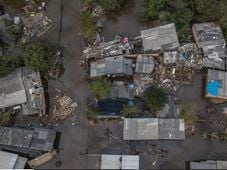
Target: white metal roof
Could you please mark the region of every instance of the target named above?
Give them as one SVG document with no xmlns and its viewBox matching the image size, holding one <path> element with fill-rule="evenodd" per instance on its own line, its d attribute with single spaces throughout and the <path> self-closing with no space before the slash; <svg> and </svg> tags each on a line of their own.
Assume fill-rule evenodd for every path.
<svg viewBox="0 0 227 170">
<path fill-rule="evenodd" d="M 155 139 L 159 139 L 158 128 L 158 118 L 141 118 L 137 119 L 133 118 L 125 118 L 124 121 L 124 140 L 144 140 Z"/>
<path fill-rule="evenodd" d="M 16 69 L 13 73 L 1 78 L 0 79 L 0 108 L 3 108 L 13 106 L 20 104 L 26 103 L 27 100 L 26 95 L 25 89 L 23 83 L 21 73 L 21 68 Z"/>
<path fill-rule="evenodd" d="M 139 156 L 133 155 L 122 155 L 122 164 L 121 169 L 139 169 Z"/>
<path fill-rule="evenodd" d="M 24 168 L 27 161 L 27 158 L 20 157 L 16 154 L 11 153 L 2 151 L 0 151 L 0 169 L 22 169 Z"/>
<path fill-rule="evenodd" d="M 124 140 L 155 140 L 160 139 L 177 140 L 181 140 L 185 139 L 185 123 L 183 119 L 168 119 L 148 118 L 125 118 L 124 121 L 124 125 L 123 136 Z"/>
<path fill-rule="evenodd" d="M 101 162 L 101 169 L 139 169 L 139 156 L 137 155 L 102 155 Z"/>
</svg>

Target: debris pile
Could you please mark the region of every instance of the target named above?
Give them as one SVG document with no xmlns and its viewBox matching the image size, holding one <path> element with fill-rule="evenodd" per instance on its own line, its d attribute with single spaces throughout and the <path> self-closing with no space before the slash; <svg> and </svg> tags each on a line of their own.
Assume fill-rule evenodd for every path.
<svg viewBox="0 0 227 170">
<path fill-rule="evenodd" d="M 100 5 L 96 5 L 93 9 L 91 13 L 92 16 L 95 17 L 100 17 L 100 16 L 104 15 L 104 11 Z"/>
<path fill-rule="evenodd" d="M 68 96 L 63 95 L 62 97 L 57 97 L 55 107 L 54 105 L 53 116 L 55 120 L 62 120 L 69 116 L 70 115 L 74 114 L 76 109 L 78 106 L 77 102 L 73 102 L 73 100 Z"/>
<path fill-rule="evenodd" d="M 48 18 L 46 13 L 44 9 L 45 5 L 45 3 L 42 3 L 42 6 L 40 7 L 33 1 L 29 1 L 27 5 L 23 8 L 25 12 L 25 13 L 22 17 L 22 21 L 24 25 L 24 31 L 20 41 L 20 44 L 23 45 L 30 41 L 31 40 L 36 37 L 40 37 L 44 35 L 52 26 L 52 21 Z"/>
<path fill-rule="evenodd" d="M 134 77 L 135 91 L 135 95 L 138 96 L 142 96 L 145 90 L 150 86 L 153 81 L 152 75 L 145 75 L 141 77 L 140 75 L 135 75 Z"/>
<path fill-rule="evenodd" d="M 63 62 L 62 55 L 61 51 L 58 51 L 56 57 L 56 58 L 53 64 L 48 71 L 48 78 L 53 79 L 57 79 L 63 74 L 65 69 L 64 68 Z"/>
<path fill-rule="evenodd" d="M 125 37 L 119 36 L 117 35 L 113 41 L 106 42 L 102 42 L 98 45 L 87 47 L 84 49 L 82 57 L 82 60 L 96 59 L 101 58 L 112 56 L 127 54 L 131 54 L 133 47 L 130 42 L 128 38 L 129 37 Z"/>
<path fill-rule="evenodd" d="M 195 72 L 203 67 L 202 55 L 200 49 L 197 48 L 195 44 L 191 43 L 185 45 L 181 47 L 179 47 L 178 51 L 170 52 L 165 52 L 163 56 L 163 58 L 156 58 L 156 63 L 157 67 L 155 69 L 154 77 L 157 82 L 158 83 L 163 87 L 170 91 L 171 92 L 176 92 L 182 83 L 183 84 L 189 84 L 192 82 L 194 75 Z"/>
<path fill-rule="evenodd" d="M 179 55 L 179 59 L 188 67 L 199 70 L 200 69 L 203 67 L 203 60 L 202 53 L 201 49 L 196 46 L 196 44 L 192 43 L 188 43 L 190 44 L 186 44 L 180 47 L 179 47 L 178 51 Z"/>
</svg>

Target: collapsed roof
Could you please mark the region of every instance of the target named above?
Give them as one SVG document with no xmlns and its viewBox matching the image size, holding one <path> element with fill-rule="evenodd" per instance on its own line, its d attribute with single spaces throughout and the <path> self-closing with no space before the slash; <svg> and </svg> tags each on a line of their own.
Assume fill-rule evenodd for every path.
<svg viewBox="0 0 227 170">
<path fill-rule="evenodd" d="M 199 48 L 202 48 L 204 57 L 204 65 L 208 67 L 212 67 L 220 69 L 225 69 L 225 62 L 224 58 L 226 58 L 227 56 L 226 43 L 220 26 L 212 22 L 207 22 L 209 23 L 204 23 L 194 24 L 192 28 L 194 38 Z"/>
</svg>

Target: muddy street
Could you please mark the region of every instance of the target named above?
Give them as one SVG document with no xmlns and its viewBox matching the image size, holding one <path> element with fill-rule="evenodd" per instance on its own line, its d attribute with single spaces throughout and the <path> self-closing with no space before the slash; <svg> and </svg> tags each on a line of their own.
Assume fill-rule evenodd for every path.
<svg viewBox="0 0 227 170">
<path fill-rule="evenodd" d="M 70 122 L 57 126 L 56 130 L 62 132 L 59 148 L 60 152 L 54 159 L 39 168 L 49 169 L 56 168 L 55 162 L 61 161 L 61 169 L 68 168 L 80 169 L 97 168 L 97 160 L 91 161 L 88 155 L 104 154 L 131 154 L 130 150 L 127 145 L 122 144 L 122 121 L 116 121 L 99 124 L 92 126 L 88 124 L 85 113 L 85 103 L 86 99 L 89 95 L 87 85 L 85 78 L 85 74 L 79 65 L 79 60 L 83 46 L 83 39 L 78 27 L 77 19 L 80 12 L 80 0 L 50 0 L 48 4 L 47 11 L 49 16 L 53 21 L 54 27 L 48 33 L 46 38 L 50 41 L 55 42 L 59 42 L 64 47 L 64 59 L 65 73 L 58 81 L 50 80 L 48 90 L 51 99 L 57 94 L 55 88 L 60 89 L 79 103 L 79 121 L 74 125 Z M 227 147 L 224 143 L 217 141 L 207 141 L 202 139 L 200 130 L 196 135 L 189 137 L 184 141 L 163 141 L 165 140 L 156 141 L 132 143 L 131 147 L 140 149 L 140 167 L 144 169 L 155 168 L 176 168 L 185 169 L 185 160 L 208 159 L 217 159 L 222 160 L 226 159 L 226 151 Z M 135 36 L 139 35 L 141 29 L 146 27 L 140 23 L 138 15 L 141 8 L 142 0 L 131 0 L 129 4 L 126 4 L 119 16 L 112 16 L 106 20 L 102 36 L 104 36 L 106 41 L 113 39 L 117 33 L 126 33 L 130 36 Z M 193 84 L 185 87 L 179 97 L 183 101 L 195 101 L 199 106 L 200 115 L 204 120 L 206 117 L 205 108 L 207 103 L 201 98 L 202 80 L 202 76 L 197 76 Z M 168 156 L 165 158 L 160 158 L 153 167 L 152 163 L 155 159 L 154 154 L 150 154 L 147 150 L 151 145 L 156 145 L 158 149 L 164 149 L 168 150 Z M 119 140 L 113 140 L 105 136 L 103 129 L 108 127 Z M 212 115 L 215 119 L 222 114 Z"/>
</svg>

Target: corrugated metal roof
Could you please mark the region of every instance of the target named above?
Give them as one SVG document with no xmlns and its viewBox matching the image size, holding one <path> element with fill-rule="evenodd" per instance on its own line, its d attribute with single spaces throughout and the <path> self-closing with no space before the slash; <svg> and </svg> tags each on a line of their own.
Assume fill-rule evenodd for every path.
<svg viewBox="0 0 227 170">
<path fill-rule="evenodd" d="M 101 169 L 139 169 L 139 156 L 137 155 L 102 155 L 101 162 Z"/>
<path fill-rule="evenodd" d="M 122 155 L 122 164 L 121 169 L 139 169 L 139 156 L 133 155 Z"/>
<path fill-rule="evenodd" d="M 217 161 L 217 169 L 227 169 L 227 161 Z"/>
<path fill-rule="evenodd" d="M 0 127 L 0 143 L 1 145 L 12 146 L 22 148 L 29 148 L 32 140 L 33 135 L 33 131 L 31 130 L 24 129 L 18 128 Z"/>
<path fill-rule="evenodd" d="M 24 148 L 30 150 L 30 149 L 34 150 L 43 151 L 49 151 L 53 149 L 56 133 L 54 130 L 38 128 L 32 129 L 27 129 L 11 127 L 4 127 L 0 126 L 0 145 L 14 147 L 20 148 Z"/>
<path fill-rule="evenodd" d="M 141 118 L 137 119 L 133 118 L 125 118 L 124 121 L 124 140 L 144 140 L 155 139 L 159 139 L 158 128 L 158 119 L 156 118 Z"/>
<path fill-rule="evenodd" d="M 220 62 L 222 59 L 227 57 L 226 40 L 225 42 L 224 36 L 221 29 L 220 25 L 218 25 L 212 22 L 207 22 L 209 23 L 204 23 L 194 24 L 192 28 L 193 34 L 196 42 L 199 48 L 202 48 L 203 52 L 203 54 L 207 59 L 204 60 L 204 65 L 207 67 L 212 67 L 220 69 L 225 69 L 225 63 Z"/>
<path fill-rule="evenodd" d="M 137 57 L 136 68 L 135 72 L 138 73 L 152 73 L 152 72 L 154 68 L 154 60 L 152 56 L 142 56 L 140 55 Z"/>
<path fill-rule="evenodd" d="M 123 136 L 124 140 L 155 140 L 160 139 L 177 140 L 181 140 L 185 139 L 185 127 L 184 120 L 182 119 L 168 119 L 148 118 L 125 118 L 124 121 L 124 129 Z"/>
<path fill-rule="evenodd" d="M 12 73 L 4 77 L 0 78 L 0 108 L 3 108 L 13 106 L 24 103 L 26 103 L 27 100 L 26 97 L 25 89 L 22 81 L 21 68 L 19 68 Z"/>
<path fill-rule="evenodd" d="M 18 155 L 17 154 L 7 153 L 9 152 L 0 151 L 0 169 L 13 169 L 16 162 L 18 158 Z"/>
<path fill-rule="evenodd" d="M 182 119 L 159 119 L 159 139 L 169 139 L 180 140 L 185 139 L 185 127 L 184 120 Z"/>
<path fill-rule="evenodd" d="M 178 37 L 176 31 L 175 24 L 173 23 L 165 25 L 156 27 L 150 29 L 144 30 L 141 31 L 141 35 L 142 39 L 144 52 L 162 50 L 170 50 L 175 49 L 180 46 L 179 45 Z"/>
<path fill-rule="evenodd" d="M 54 141 L 55 141 L 56 133 L 54 130 L 38 128 L 35 128 L 32 142 L 30 148 L 35 150 L 50 151 L 53 149 Z"/>
<path fill-rule="evenodd" d="M 96 61 L 90 63 L 90 75 L 91 77 L 95 77 L 105 75 L 111 74 L 109 75 L 118 74 L 122 74 L 131 75 L 133 74 L 132 67 L 132 60 L 130 59 L 125 58 L 121 55 L 119 56 L 109 57 L 103 58 L 105 59 L 100 59 Z"/>
<path fill-rule="evenodd" d="M 217 169 L 217 166 L 216 161 L 203 161 L 199 162 L 190 162 L 190 168 L 193 169 L 205 169 L 203 170 L 208 169 Z"/>
<path fill-rule="evenodd" d="M 0 169 L 24 169 L 25 165 L 27 161 L 27 158 L 21 157 L 17 155 L 19 154 L 15 154 L 3 151 L 0 151 Z"/>
<path fill-rule="evenodd" d="M 206 160 L 206 161 L 190 162 L 190 168 L 193 169 L 215 169 L 213 170 L 218 169 L 216 170 L 221 169 L 227 169 L 227 161 L 211 160 Z"/>
<path fill-rule="evenodd" d="M 19 156 L 14 166 L 14 169 L 24 169 L 27 161 L 29 159 L 22 157 Z"/>
</svg>

